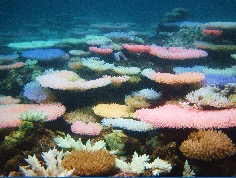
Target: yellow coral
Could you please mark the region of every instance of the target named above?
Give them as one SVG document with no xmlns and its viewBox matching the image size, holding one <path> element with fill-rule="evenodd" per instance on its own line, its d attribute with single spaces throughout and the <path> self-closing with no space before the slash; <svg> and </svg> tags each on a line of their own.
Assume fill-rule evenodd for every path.
<svg viewBox="0 0 236 178">
<path fill-rule="evenodd" d="M 113 103 L 114 104 L 99 104 L 93 108 L 95 114 L 100 116 L 103 117 L 111 118 L 128 117 L 134 117 L 134 113 L 131 112 L 131 108 L 130 107 L 125 105 L 121 105 Z"/>
<path fill-rule="evenodd" d="M 83 68 L 84 67 L 82 62 L 71 62 L 68 64 L 71 69 L 74 70 L 78 70 Z"/>
</svg>

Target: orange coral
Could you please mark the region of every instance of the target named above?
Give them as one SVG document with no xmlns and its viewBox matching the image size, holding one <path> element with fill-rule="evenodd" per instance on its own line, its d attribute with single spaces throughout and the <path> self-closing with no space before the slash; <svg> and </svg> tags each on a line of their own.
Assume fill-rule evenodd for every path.
<svg viewBox="0 0 236 178">
<path fill-rule="evenodd" d="M 196 132 L 193 132 L 189 135 L 187 140 L 186 140 L 181 144 L 180 149 L 185 156 L 191 158 L 200 159 L 206 161 L 210 161 L 214 159 L 218 159 L 228 157 L 232 155 L 236 152 L 236 148 L 228 136 L 220 131 L 208 130 L 200 130 Z"/>
<path fill-rule="evenodd" d="M 73 175 L 78 176 L 102 176 L 111 175 L 115 168 L 115 156 L 110 154 L 108 151 L 104 150 L 92 151 L 82 150 L 76 151 L 74 150 L 62 160 L 62 166 L 69 170 L 75 169 L 73 173 Z"/>
<path fill-rule="evenodd" d="M 0 70 L 6 70 L 19 68 L 23 66 L 25 64 L 22 62 L 16 62 L 16 63 L 8 65 L 0 65 Z"/>
</svg>

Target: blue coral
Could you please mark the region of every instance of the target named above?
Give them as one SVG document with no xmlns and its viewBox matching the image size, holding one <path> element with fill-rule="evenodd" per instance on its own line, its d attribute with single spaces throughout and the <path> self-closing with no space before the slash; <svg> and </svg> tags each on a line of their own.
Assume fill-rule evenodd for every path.
<svg viewBox="0 0 236 178">
<path fill-rule="evenodd" d="M 236 77 L 234 76 L 221 75 L 215 74 L 205 74 L 205 77 L 204 84 L 214 86 L 220 86 L 227 85 L 229 83 L 236 83 Z"/>
<path fill-rule="evenodd" d="M 65 58 L 66 54 L 65 52 L 60 49 L 37 49 L 33 50 L 30 50 L 22 52 L 21 56 L 28 59 L 42 61 L 49 61 L 60 58 Z"/>
</svg>

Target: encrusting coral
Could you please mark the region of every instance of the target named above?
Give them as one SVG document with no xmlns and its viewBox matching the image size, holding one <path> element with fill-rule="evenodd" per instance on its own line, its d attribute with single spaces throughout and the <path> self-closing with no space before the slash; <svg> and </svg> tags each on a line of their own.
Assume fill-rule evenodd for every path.
<svg viewBox="0 0 236 178">
<path fill-rule="evenodd" d="M 207 161 L 211 161 L 215 159 L 220 159 L 231 156 L 236 152 L 236 148 L 228 136 L 220 131 L 212 130 L 200 130 L 196 132 L 192 132 L 188 137 L 188 139 L 183 142 L 180 147 L 181 152 L 187 157 Z"/>
</svg>

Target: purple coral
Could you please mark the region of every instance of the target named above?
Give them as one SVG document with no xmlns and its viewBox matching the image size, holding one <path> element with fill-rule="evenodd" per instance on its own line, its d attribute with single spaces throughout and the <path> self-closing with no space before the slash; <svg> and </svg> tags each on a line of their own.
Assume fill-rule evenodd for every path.
<svg viewBox="0 0 236 178">
<path fill-rule="evenodd" d="M 42 88 L 38 82 L 31 82 L 25 85 L 23 95 L 27 98 L 38 103 L 40 103 L 47 99 L 48 97 L 48 93 L 46 89 Z"/>
</svg>

